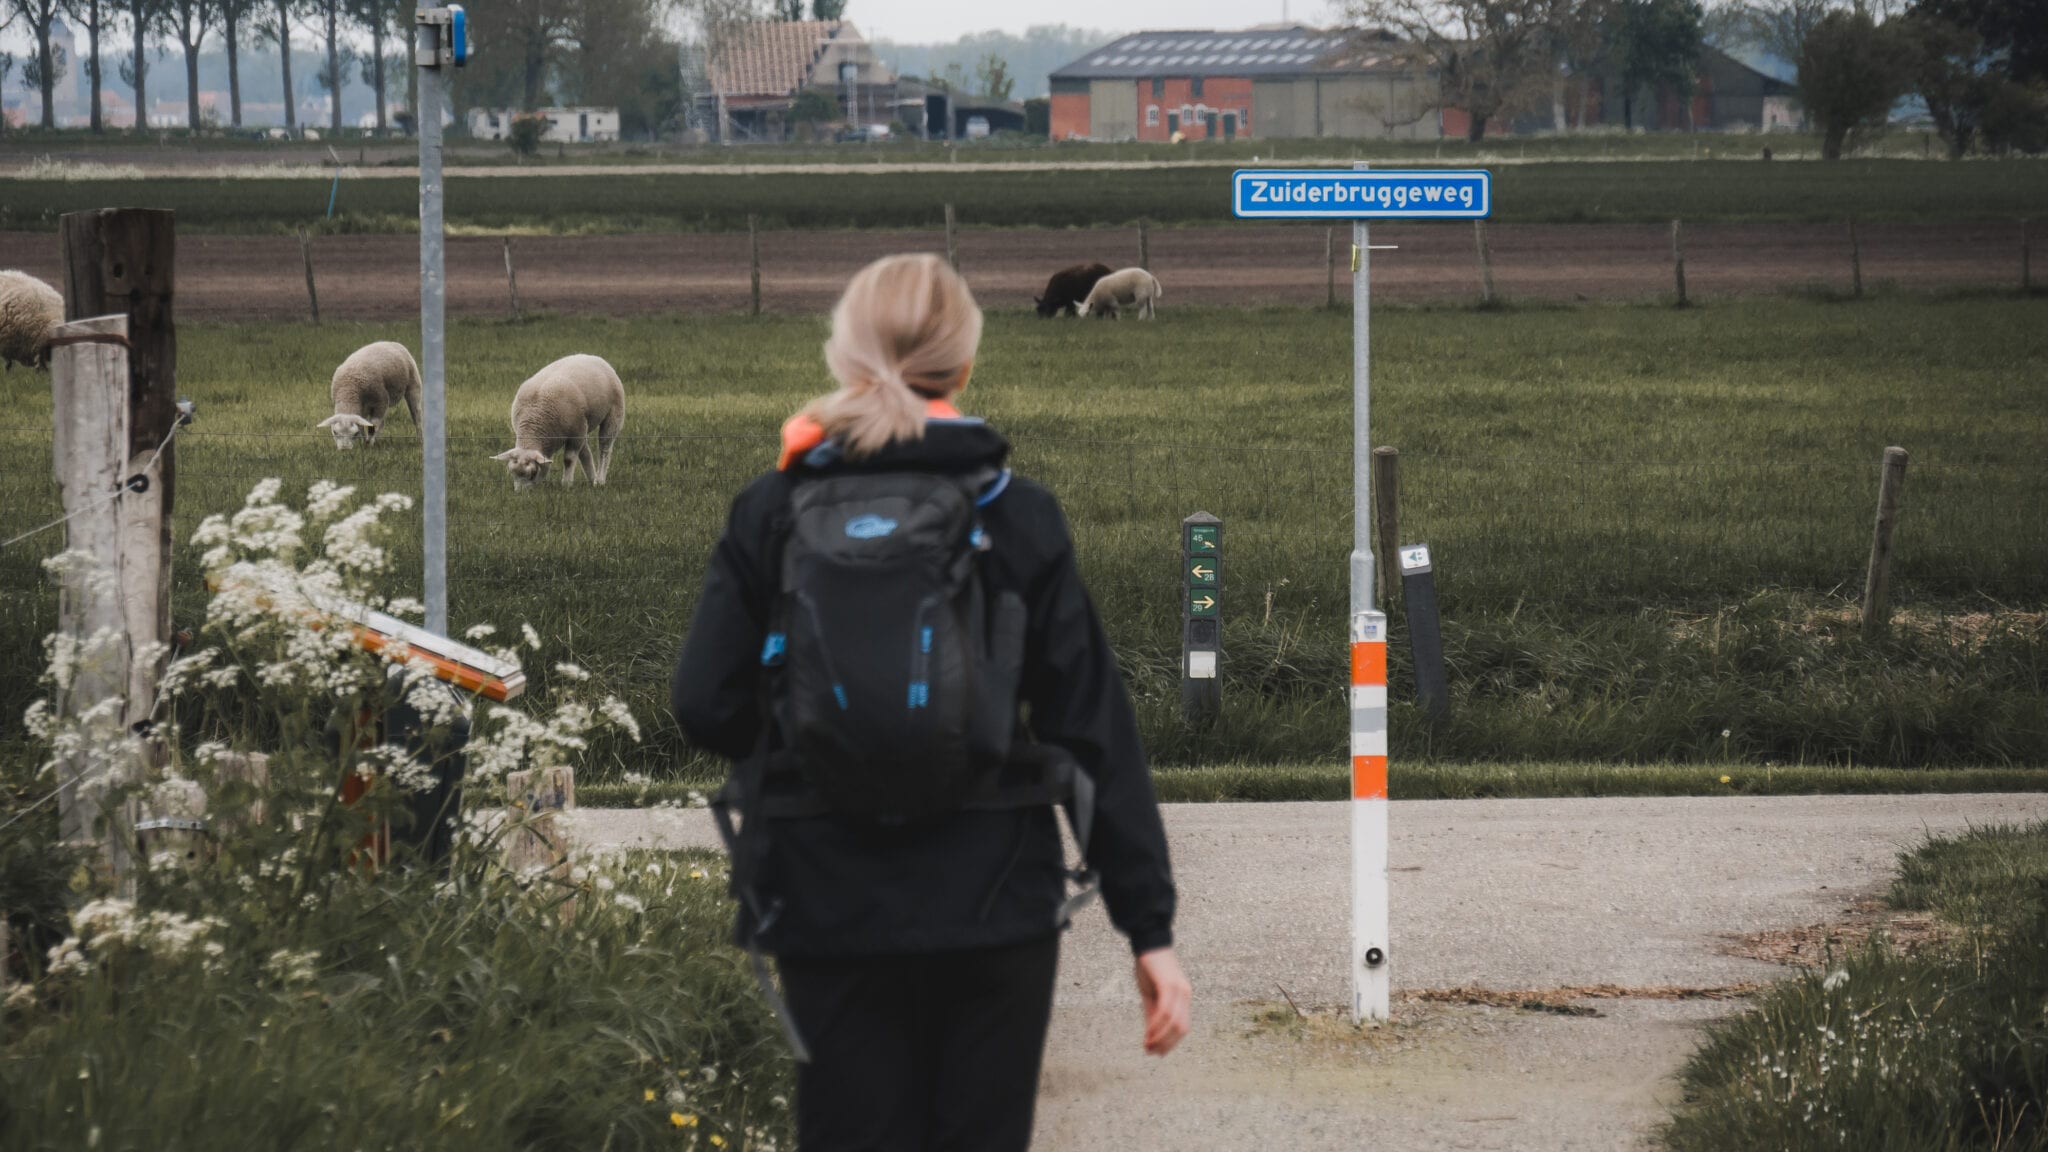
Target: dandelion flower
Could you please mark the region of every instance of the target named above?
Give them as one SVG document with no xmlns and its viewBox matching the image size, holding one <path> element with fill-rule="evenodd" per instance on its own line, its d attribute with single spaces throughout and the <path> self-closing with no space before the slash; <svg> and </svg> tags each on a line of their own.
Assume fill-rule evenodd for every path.
<svg viewBox="0 0 2048 1152">
<path fill-rule="evenodd" d="M 679 1129 L 687 1126 L 689 1118 L 680 1112 L 672 1111 L 669 1116 L 669 1120 L 672 1126 Z"/>
<path fill-rule="evenodd" d="M 1732 783 L 1732 777 L 1724 774 L 1719 778 L 1719 782 L 1724 785 Z"/>
<path fill-rule="evenodd" d="M 653 1102 L 656 1098 L 656 1091 L 652 1088 L 648 1088 L 643 1090 L 643 1102 Z"/>
<path fill-rule="evenodd" d="M 713 1134 L 709 1138 L 709 1142 L 715 1147 L 723 1148 L 726 1144 L 726 1140 L 721 1135 Z"/>
</svg>

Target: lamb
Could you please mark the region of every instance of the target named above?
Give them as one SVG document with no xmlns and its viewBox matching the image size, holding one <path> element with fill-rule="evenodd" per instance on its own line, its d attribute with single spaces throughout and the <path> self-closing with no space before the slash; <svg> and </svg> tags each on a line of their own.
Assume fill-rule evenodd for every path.
<svg viewBox="0 0 2048 1152">
<path fill-rule="evenodd" d="M 35 368 L 47 367 L 50 357 L 50 341 L 55 329 L 64 322 L 63 298 L 52 286 L 27 273 L 15 270 L 0 271 L 0 358 L 9 372 L 16 362 Z"/>
<path fill-rule="evenodd" d="M 398 342 L 385 341 L 368 344 L 349 355 L 335 371 L 329 387 L 335 413 L 315 426 L 330 430 L 338 449 L 351 449 L 360 435 L 366 445 L 373 446 L 389 409 L 402 400 L 416 427 L 420 424 L 421 374 L 408 349 Z"/>
<path fill-rule="evenodd" d="M 1041 318 L 1051 318 L 1063 311 L 1069 315 L 1075 315 L 1077 306 L 1086 299 L 1094 285 L 1111 271 L 1105 264 L 1097 263 L 1077 264 L 1056 272 L 1048 281 L 1042 295 L 1034 297 L 1037 313 Z"/>
<path fill-rule="evenodd" d="M 556 451 L 563 452 L 563 485 L 572 485 L 577 463 L 594 485 L 605 485 L 613 446 L 625 420 L 625 398 L 622 384 L 614 368 L 600 357 L 578 353 L 548 364 L 521 385 L 511 403 L 510 418 L 516 446 L 491 458 L 505 461 L 516 490 L 527 488 L 542 478 Z M 597 444 L 593 455 L 589 435 L 595 429 Z"/>
<path fill-rule="evenodd" d="M 1143 268 L 1130 267 L 1112 273 L 1097 282 L 1080 308 L 1080 315 L 1117 318 L 1122 308 L 1135 307 L 1140 318 L 1153 319 L 1155 302 L 1163 294 L 1159 281 Z"/>
</svg>

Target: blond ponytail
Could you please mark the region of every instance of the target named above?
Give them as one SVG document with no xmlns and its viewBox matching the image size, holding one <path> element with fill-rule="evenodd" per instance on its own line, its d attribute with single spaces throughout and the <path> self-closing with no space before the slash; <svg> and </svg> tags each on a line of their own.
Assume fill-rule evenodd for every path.
<svg viewBox="0 0 2048 1152">
<path fill-rule="evenodd" d="M 966 284 L 943 260 L 931 254 L 905 254 L 878 259 L 853 277 L 833 312 L 832 333 L 824 347 L 827 365 L 840 386 L 836 391 L 810 403 L 804 410 L 855 459 L 870 455 L 892 442 L 922 438 L 927 399 L 947 397 L 964 385 L 978 346 L 983 318 Z"/>
</svg>

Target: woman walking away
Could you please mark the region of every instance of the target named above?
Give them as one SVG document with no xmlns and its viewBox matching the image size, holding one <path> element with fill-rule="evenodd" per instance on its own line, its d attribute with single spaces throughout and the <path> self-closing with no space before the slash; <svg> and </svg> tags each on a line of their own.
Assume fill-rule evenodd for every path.
<svg viewBox="0 0 2048 1152">
<path fill-rule="evenodd" d="M 898 255 L 863 268 L 835 308 L 825 359 L 839 386 L 785 424 L 780 464 L 738 495 L 712 559 L 673 683 L 673 712 L 691 740 L 736 762 L 715 808 L 731 849 L 740 943 L 776 956 L 799 1067 L 797 1121 L 803 1152 L 929 1152 L 1027 1149 L 1053 992 L 1060 929 L 1098 880 L 1112 922 L 1134 949 L 1145 1051 L 1164 1056 L 1188 1031 L 1191 991 L 1171 948 L 1175 895 L 1161 822 L 1130 706 L 1110 648 L 1078 573 L 1061 509 L 1047 490 L 1008 471 L 1006 439 L 951 405 L 972 370 L 983 319 L 964 281 L 935 255 Z M 1085 863 L 1066 867 L 1056 811 L 1065 811 Z"/>
</svg>

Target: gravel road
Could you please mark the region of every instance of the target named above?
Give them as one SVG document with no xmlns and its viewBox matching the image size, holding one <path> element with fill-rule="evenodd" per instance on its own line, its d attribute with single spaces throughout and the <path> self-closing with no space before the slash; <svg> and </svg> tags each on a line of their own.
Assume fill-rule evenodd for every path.
<svg viewBox="0 0 2048 1152">
<path fill-rule="evenodd" d="M 1588 1002 L 1600 1016 L 1562 1016 L 1509 1009 L 1398 1002 L 1392 1026 L 1357 1035 L 1328 1017 L 1346 999 L 1348 819 L 1344 803 L 1166 806 L 1180 895 L 1179 946 L 1197 991 L 1197 1030 L 1168 1061 L 1143 1058 L 1127 953 L 1099 910 L 1087 911 L 1068 938 L 1044 1081 L 1037 1147 L 1044 1149 L 1376 1148 L 1607 1149 L 1639 1147 L 1672 1099 L 1672 1076 L 1696 1042 L 1698 1024 L 1735 1007 L 1723 1002 L 1630 999 Z M 1454 801 L 1394 804 L 1392 966 L 1398 991 L 1454 987 L 1537 989 L 1589 984 L 1713 986 L 1773 979 L 1785 970 L 1722 952 L 1725 935 L 1830 921 L 1887 884 L 1897 853 L 1927 836 L 1977 824 L 2048 818 L 2048 795 Z M 703 812 L 588 810 L 578 815 L 585 842 L 656 847 L 713 846 L 717 841 Z M 1284 989 L 1313 1018 L 1305 1027 L 1262 1023 Z"/>
</svg>

